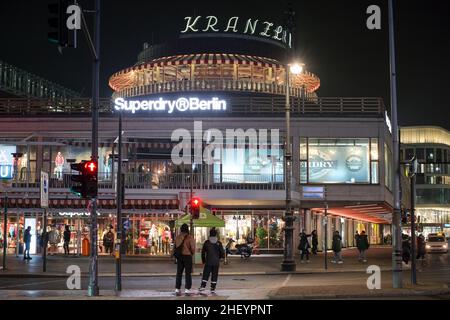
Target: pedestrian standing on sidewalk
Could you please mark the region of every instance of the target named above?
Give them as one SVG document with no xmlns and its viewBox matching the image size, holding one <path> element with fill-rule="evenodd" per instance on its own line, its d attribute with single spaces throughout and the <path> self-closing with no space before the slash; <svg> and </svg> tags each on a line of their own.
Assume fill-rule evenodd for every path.
<svg viewBox="0 0 450 320">
<path fill-rule="evenodd" d="M 32 259 L 30 256 L 31 235 L 31 226 L 27 226 L 29 227 L 25 230 L 23 239 L 24 239 L 25 248 L 24 253 L 24 260 L 30 260 Z"/>
<path fill-rule="evenodd" d="M 307 235 L 304 229 L 302 231 L 299 236 L 300 236 L 300 242 L 298 248 L 300 250 L 301 256 L 301 263 L 305 263 L 303 261 L 304 256 L 306 255 L 307 262 L 309 263 L 309 251 L 310 245 L 308 239 L 311 235 Z"/>
<path fill-rule="evenodd" d="M 402 234 L 402 258 L 403 262 L 407 265 L 408 264 L 411 257 L 411 245 L 409 236 L 406 234 Z"/>
<path fill-rule="evenodd" d="M 359 237 L 359 234 L 357 230 L 354 237 L 354 245 L 357 246 Z"/>
<path fill-rule="evenodd" d="M 330 262 L 334 263 L 343 264 L 342 255 L 341 256 L 342 246 L 342 238 L 339 233 L 339 231 L 335 231 L 333 237 L 332 245 L 332 249 L 334 253 L 334 259 Z"/>
<path fill-rule="evenodd" d="M 210 274 L 212 274 L 211 279 L 211 293 L 215 292 L 217 284 L 219 268 L 220 264 L 220 260 L 225 257 L 225 253 L 222 245 L 220 241 L 218 241 L 217 232 L 215 229 L 210 230 L 209 239 L 204 242 L 201 255 L 202 257 L 202 261 L 204 265 L 202 281 L 199 291 L 204 291 L 208 282 Z"/>
<path fill-rule="evenodd" d="M 420 234 L 417 239 L 417 255 L 416 259 L 419 260 L 419 259 L 424 260 L 425 258 L 426 250 L 426 246 L 425 237 L 422 235 L 424 234 Z"/>
<path fill-rule="evenodd" d="M 317 230 L 313 230 L 311 236 L 312 234 L 312 253 L 313 255 L 317 255 L 318 249 L 318 237 Z"/>
<path fill-rule="evenodd" d="M 189 228 L 187 224 L 183 224 L 180 229 L 180 234 L 176 237 L 173 255 L 177 260 L 176 288 L 175 292 L 178 296 L 180 293 L 183 271 L 185 272 L 185 294 L 189 294 L 192 292 L 190 290 L 192 286 L 192 275 L 193 259 L 192 257 L 195 253 L 195 244 L 194 239 L 189 233 Z"/>
<path fill-rule="evenodd" d="M 69 247 L 70 240 L 71 234 L 70 229 L 68 225 L 66 225 L 65 228 L 65 230 L 63 234 L 64 245 L 63 246 L 65 255 L 69 255 L 70 252 Z"/>
<path fill-rule="evenodd" d="M 366 250 L 368 250 L 370 245 L 368 239 L 367 235 L 366 235 L 365 231 L 362 231 L 360 235 L 358 236 L 357 241 L 357 248 L 359 251 L 359 256 L 358 261 L 368 262 L 367 261 L 366 254 Z"/>
</svg>

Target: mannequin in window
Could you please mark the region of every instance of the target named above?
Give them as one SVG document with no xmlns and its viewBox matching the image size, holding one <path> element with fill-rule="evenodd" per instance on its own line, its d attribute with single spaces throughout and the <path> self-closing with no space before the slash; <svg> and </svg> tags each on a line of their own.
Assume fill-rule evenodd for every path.
<svg viewBox="0 0 450 320">
<path fill-rule="evenodd" d="M 28 156 L 27 154 L 23 154 L 25 155 L 20 159 L 19 164 L 19 170 L 20 178 L 18 178 L 22 181 L 26 180 L 26 175 L 28 163 Z"/>
<path fill-rule="evenodd" d="M 62 174 L 63 172 L 63 168 L 65 161 L 65 160 L 61 153 L 62 152 L 58 152 L 56 157 L 55 160 L 55 170 L 56 178 L 60 180 L 64 179 Z"/>
</svg>

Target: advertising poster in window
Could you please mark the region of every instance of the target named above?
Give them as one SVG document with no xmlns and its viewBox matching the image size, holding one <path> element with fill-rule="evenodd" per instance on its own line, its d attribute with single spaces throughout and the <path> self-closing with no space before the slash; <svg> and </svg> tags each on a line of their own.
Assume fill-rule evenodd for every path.
<svg viewBox="0 0 450 320">
<path fill-rule="evenodd" d="M 361 143 L 349 145 L 341 144 L 343 145 L 324 143 L 309 144 L 308 167 L 309 183 L 370 183 L 369 148 L 368 143 Z M 301 166 L 302 179 L 306 180 L 306 161 Z"/>
<path fill-rule="evenodd" d="M 16 146 L 4 145 L 0 145 L 0 179 L 12 179 L 13 177 L 14 158 L 13 159 L 12 153 L 16 153 Z"/>
<path fill-rule="evenodd" d="M 219 183 L 223 182 L 230 183 L 283 183 L 283 164 L 282 149 L 272 153 L 271 149 L 264 152 L 251 152 L 247 149 L 244 150 L 225 150 L 222 161 L 222 167 L 219 163 L 214 165 L 214 182 Z M 222 169 L 222 177 L 220 174 Z"/>
</svg>

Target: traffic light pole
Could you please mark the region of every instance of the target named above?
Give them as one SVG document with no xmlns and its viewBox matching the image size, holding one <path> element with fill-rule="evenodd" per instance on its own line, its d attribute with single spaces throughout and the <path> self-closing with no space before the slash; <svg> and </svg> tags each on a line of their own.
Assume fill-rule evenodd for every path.
<svg viewBox="0 0 450 320">
<path fill-rule="evenodd" d="M 122 291 L 121 272 L 121 265 L 122 243 L 123 233 L 122 210 L 122 200 L 123 194 L 122 185 L 124 182 L 122 178 L 122 112 L 119 111 L 119 126 L 118 149 L 118 159 L 117 182 L 117 194 L 116 198 L 117 208 L 117 235 L 116 244 L 117 242 L 116 251 L 116 274 L 115 291 Z"/>
<path fill-rule="evenodd" d="M 93 65 L 92 114 L 92 160 L 98 162 L 98 128 L 99 106 L 99 81 L 100 59 L 100 20 L 101 0 L 95 0 L 94 37 L 94 58 Z M 91 249 L 89 273 L 89 277 L 88 296 L 99 296 L 98 277 L 98 236 L 97 213 L 97 198 L 92 199 L 91 212 Z M 83 29 L 88 33 L 87 27 Z M 85 22 L 84 17 L 83 20 Z"/>
<path fill-rule="evenodd" d="M 392 262 L 393 288 L 403 288 L 402 271 L 402 241 L 401 236 L 402 234 L 401 225 L 400 172 L 399 148 L 400 144 L 399 139 L 398 116 L 397 111 L 397 85 L 396 64 L 395 39 L 394 16 L 394 9 L 393 0 L 389 0 L 389 51 L 390 55 L 391 89 L 391 108 L 392 124 L 393 146 L 394 185 L 394 209 L 392 223 L 392 241 L 393 239 Z"/>
<path fill-rule="evenodd" d="M 8 200 L 7 193 L 5 190 L 4 203 L 4 219 L 3 238 L 3 263 L 2 270 L 7 270 L 6 264 L 7 254 L 8 239 L 7 230 L 7 202 Z"/>
<path fill-rule="evenodd" d="M 415 173 L 411 176 L 410 180 L 411 196 L 411 283 L 414 285 L 418 284 L 417 283 L 417 279 L 416 258 L 416 234 L 415 211 L 415 200 L 416 192 L 415 188 L 416 180 L 416 175 Z"/>
</svg>

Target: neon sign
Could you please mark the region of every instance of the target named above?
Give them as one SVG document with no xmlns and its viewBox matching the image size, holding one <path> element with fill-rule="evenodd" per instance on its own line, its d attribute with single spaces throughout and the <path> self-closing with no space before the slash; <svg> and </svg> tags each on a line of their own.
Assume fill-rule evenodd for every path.
<svg viewBox="0 0 450 320">
<path fill-rule="evenodd" d="M 192 111 L 224 111 L 227 109 L 227 105 L 226 101 L 215 97 L 209 100 L 200 99 L 195 97 L 191 98 L 186 98 L 182 97 L 175 100 L 167 100 L 162 98 L 146 100 L 127 100 L 120 98 L 115 99 L 115 111 L 127 111 L 133 113 L 133 114 L 140 111 L 146 111 L 150 112 L 154 111 L 159 112 L 166 112 L 171 115 L 175 111 L 181 112 Z"/>
<path fill-rule="evenodd" d="M 215 16 L 207 16 L 202 19 L 202 16 L 193 17 L 189 16 L 184 18 L 186 22 L 185 30 L 181 31 L 182 34 L 191 33 L 213 33 L 232 34 L 239 33 L 245 35 L 262 37 L 271 40 L 279 42 L 292 48 L 292 34 L 286 30 L 280 25 L 276 25 L 272 22 L 249 19 L 239 24 L 240 18 L 236 16 L 229 18 L 225 28 L 225 25 L 220 26 L 219 19 Z"/>
</svg>

